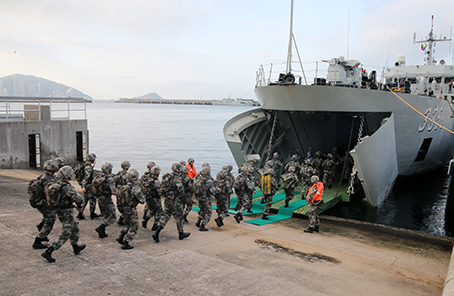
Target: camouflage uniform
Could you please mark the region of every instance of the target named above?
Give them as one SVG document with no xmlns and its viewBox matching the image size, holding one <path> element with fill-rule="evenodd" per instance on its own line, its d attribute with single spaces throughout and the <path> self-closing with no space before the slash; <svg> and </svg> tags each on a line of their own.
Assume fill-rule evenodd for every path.
<svg viewBox="0 0 454 296">
<path fill-rule="evenodd" d="M 169 220 L 172 215 L 176 222 L 177 229 L 180 235 L 180 240 L 188 236 L 182 237 L 184 233 L 183 230 L 183 207 L 181 197 L 184 193 L 184 186 L 182 182 L 181 177 L 179 173 L 180 170 L 178 165 L 172 173 L 173 185 L 171 190 L 164 192 L 162 192 L 164 196 L 164 207 L 163 214 L 161 218 L 158 223 L 156 232 L 153 235 L 153 239 L 157 242 L 159 242 L 159 233 L 165 226 Z M 174 164 L 172 167 L 176 166 Z"/>
<path fill-rule="evenodd" d="M 279 159 L 279 155 L 276 151 L 273 155 L 273 158 L 267 161 L 266 161 L 264 169 L 273 169 L 274 173 L 274 177 L 278 180 L 280 176 L 280 168 L 281 168 L 283 164 L 282 163 Z"/>
<path fill-rule="evenodd" d="M 120 188 L 122 186 L 126 185 L 127 183 L 126 175 L 128 171 L 129 170 L 124 168 L 118 172 L 113 177 L 115 184 L 116 188 Z M 117 208 L 117 209 L 120 213 L 120 215 L 118 223 L 120 225 L 124 225 L 124 218 L 122 212 L 120 208 Z"/>
<path fill-rule="evenodd" d="M 76 192 L 74 188 L 68 181 L 64 180 L 60 180 L 59 183 L 62 187 L 62 191 L 61 198 L 59 206 L 56 210 L 57 215 L 63 227 L 63 231 L 56 242 L 53 243 L 51 247 L 55 250 L 58 250 L 69 238 L 72 245 L 77 244 L 79 240 L 79 230 L 78 223 L 74 219 L 73 203 L 80 205 L 83 203 L 83 198 L 80 193 Z"/>
<path fill-rule="evenodd" d="M 82 189 L 85 189 L 84 194 L 84 201 L 83 208 L 84 210 L 88 203 L 89 203 L 90 216 L 92 219 L 97 217 L 100 215 L 95 214 L 96 204 L 97 199 L 96 198 L 92 192 L 92 185 L 94 170 L 94 164 L 89 162 L 90 161 L 86 161 L 84 166 L 85 166 L 84 172 L 85 171 L 84 177 L 81 185 Z"/>
<path fill-rule="evenodd" d="M 289 170 L 289 173 L 286 174 L 291 176 L 291 180 L 282 185 L 284 186 L 283 187 L 285 192 L 286 197 L 285 200 L 285 207 L 288 207 L 290 201 L 293 199 L 294 195 L 294 190 L 298 183 L 298 178 L 295 172 L 295 169 L 291 167 Z"/>
<path fill-rule="evenodd" d="M 216 213 L 217 211 L 218 216 L 215 220 L 218 226 L 221 227 L 223 224 L 223 220 L 226 216 L 228 212 L 227 203 L 227 199 L 229 188 L 229 181 L 228 172 L 225 170 L 221 170 L 217 175 L 216 179 L 214 182 L 214 186 L 216 190 L 215 196 L 217 204 Z"/>
<path fill-rule="evenodd" d="M 241 221 L 243 215 L 246 210 L 251 208 L 252 202 L 252 198 L 254 191 L 254 187 L 247 174 L 247 169 L 243 169 L 238 177 L 237 175 L 237 177 L 242 184 L 242 189 L 240 190 L 235 190 L 239 200 L 241 196 L 241 198 L 242 202 L 241 207 L 236 215 L 234 216 L 237 223 L 240 223 L 240 219 Z M 234 181 L 237 182 L 237 180 Z"/>
<path fill-rule="evenodd" d="M 323 154 L 320 152 L 322 151 L 317 151 L 315 155 L 315 157 L 312 162 L 314 168 L 315 168 L 317 176 L 321 179 L 323 176 L 323 171 L 322 167 L 323 159 Z"/>
<path fill-rule="evenodd" d="M 114 180 L 110 174 L 103 174 L 106 178 L 106 184 L 103 184 L 103 190 L 102 195 L 96 196 L 98 200 L 99 206 L 100 211 L 101 209 L 102 224 L 105 227 L 112 225 L 117 219 L 115 206 L 112 199 L 112 195 L 117 194 L 117 188 L 115 187 Z"/>
<path fill-rule="evenodd" d="M 137 233 L 139 220 L 137 208 L 137 203 L 143 204 L 145 203 L 145 199 L 140 189 L 135 180 L 129 180 L 127 185 L 131 187 L 131 192 L 130 192 L 133 202 L 132 206 L 128 206 L 122 207 L 124 217 L 125 227 L 121 232 L 121 236 L 123 236 L 123 244 L 129 245 L 129 243 L 133 241 Z"/>
<path fill-rule="evenodd" d="M 345 183 L 347 183 L 351 176 L 352 171 L 354 163 L 353 159 L 349 153 L 347 151 L 345 155 L 341 160 L 341 163 L 344 168 L 343 171 L 343 180 L 341 180 Z"/>
<path fill-rule="evenodd" d="M 145 197 L 147 209 L 148 209 L 143 218 L 142 226 L 146 229 L 147 222 L 154 216 L 154 222 L 152 230 L 156 230 L 158 222 L 161 218 L 163 213 L 161 197 L 161 183 L 157 177 L 152 175 L 151 172 L 147 172 L 143 175 L 149 175 L 153 181 L 150 189 L 150 194 L 146 194 L 147 190 L 143 190 L 143 183 L 142 186 L 142 191 Z"/>
<path fill-rule="evenodd" d="M 189 176 L 188 175 L 188 169 L 185 164 L 182 167 L 182 171 L 180 172 L 183 185 L 184 185 L 184 193 L 182 196 L 183 212 L 184 222 L 188 222 L 187 217 L 190 212 L 191 212 L 193 205 L 192 194 L 193 196 L 193 182 Z"/>
<path fill-rule="evenodd" d="M 267 220 L 267 217 L 271 208 L 273 197 L 277 191 L 279 187 L 279 186 L 271 171 L 266 174 L 266 175 L 269 174 L 270 176 L 270 188 L 271 192 L 268 194 L 264 194 L 265 199 L 266 203 L 265 205 L 262 219 Z"/>
<path fill-rule="evenodd" d="M 227 165 L 229 166 L 225 166 L 227 174 L 227 190 L 226 207 L 227 211 L 230 207 L 231 199 L 231 195 L 233 192 L 233 185 L 235 178 L 231 172 L 233 168 L 231 165 Z M 227 212 L 226 217 L 227 216 L 229 216 Z M 224 170 L 224 167 L 223 168 Z"/>
<path fill-rule="evenodd" d="M 327 157 L 328 158 L 324 160 L 322 164 L 323 172 L 323 183 L 329 188 L 333 187 L 332 186 L 333 180 L 335 173 L 335 163 L 331 154 L 328 154 Z"/>
<path fill-rule="evenodd" d="M 296 169 L 296 173 L 299 174 L 301 167 L 301 166 L 298 160 L 299 158 L 297 154 L 293 155 L 290 161 L 285 165 L 284 170 L 287 174 L 289 168 L 292 166 Z"/>
<path fill-rule="evenodd" d="M 323 200 L 321 200 L 317 202 L 311 202 L 317 192 L 317 188 L 316 186 L 312 188 L 312 189 L 308 194 L 306 200 L 310 203 L 309 220 L 309 229 L 304 231 L 306 232 L 319 231 L 320 219 L 318 214 L 319 208 L 323 204 Z M 319 180 L 317 176 L 314 177 L 317 177 L 317 182 L 314 183 L 314 179 L 312 177 L 311 179 L 313 183 L 313 184 L 318 183 L 319 185 Z"/>
<path fill-rule="evenodd" d="M 46 197 L 43 193 L 43 198 L 37 205 L 37 210 L 43 215 L 43 219 L 41 223 L 37 226 L 40 232 L 36 237 L 41 241 L 48 241 L 48 236 L 52 230 L 56 220 L 56 215 L 55 210 L 47 204 Z M 38 177 L 38 179 L 41 179 L 43 183 L 43 188 L 46 188 L 47 185 L 56 181 L 54 178 L 54 175 L 49 172 L 46 172 Z M 34 246 L 36 248 L 35 243 Z"/>
<path fill-rule="evenodd" d="M 202 169 L 201 173 L 195 179 L 194 183 L 198 182 L 202 182 L 204 188 L 202 194 L 198 194 L 195 189 L 194 193 L 200 208 L 198 215 L 198 220 L 196 224 L 201 231 L 205 231 L 205 227 L 209 222 L 211 218 L 212 214 L 212 208 L 211 195 L 215 192 L 214 181 L 210 174 L 205 172 L 210 171 L 206 169 Z"/>
<path fill-rule="evenodd" d="M 301 169 L 302 185 L 302 189 L 301 191 L 302 197 L 306 196 L 306 191 L 312 184 L 310 180 L 312 176 L 316 174 L 316 170 L 315 169 L 312 165 L 310 161 L 311 160 L 306 160 L 305 164 L 303 165 Z"/>
</svg>

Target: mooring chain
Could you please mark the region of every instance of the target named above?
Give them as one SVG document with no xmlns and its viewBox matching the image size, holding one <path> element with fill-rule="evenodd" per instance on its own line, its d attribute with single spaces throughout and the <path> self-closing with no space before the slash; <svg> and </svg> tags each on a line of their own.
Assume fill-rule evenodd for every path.
<svg viewBox="0 0 454 296">
<path fill-rule="evenodd" d="M 277 120 L 277 111 L 274 117 L 273 124 L 270 137 L 267 154 L 267 161 L 270 160 L 271 154 L 272 141 L 274 133 Z"/>
<path fill-rule="evenodd" d="M 358 171 L 357 170 L 356 165 L 354 165 L 352 169 L 351 177 L 350 181 L 350 185 L 347 190 L 347 193 L 350 194 L 354 194 L 354 182 L 356 175 Z M 357 145 L 361 143 L 362 141 L 362 134 L 364 126 L 364 118 L 363 116 L 359 116 L 361 117 L 360 125 L 358 133 L 358 136 Z"/>
</svg>

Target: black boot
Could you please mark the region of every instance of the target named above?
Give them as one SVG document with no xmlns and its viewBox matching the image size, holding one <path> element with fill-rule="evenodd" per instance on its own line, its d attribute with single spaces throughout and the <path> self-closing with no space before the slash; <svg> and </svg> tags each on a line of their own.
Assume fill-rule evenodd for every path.
<svg viewBox="0 0 454 296">
<path fill-rule="evenodd" d="M 267 218 L 268 215 L 267 214 L 263 214 L 262 219 L 263 220 L 269 220 L 268 216 Z"/>
<path fill-rule="evenodd" d="M 121 215 L 118 222 L 116 223 L 119 225 L 124 226 L 125 225 L 123 215 Z"/>
<path fill-rule="evenodd" d="M 120 245 L 123 245 L 124 239 L 124 238 L 126 234 L 125 232 L 121 232 L 119 236 L 116 240 Z"/>
<path fill-rule="evenodd" d="M 315 226 L 314 229 L 314 231 L 318 233 L 319 231 L 319 226 Z"/>
<path fill-rule="evenodd" d="M 42 239 L 41 239 L 37 237 L 36 237 L 34 242 L 33 244 L 33 248 L 36 249 L 47 249 L 48 246 L 43 244 L 42 243 Z"/>
<path fill-rule="evenodd" d="M 199 227 L 199 231 L 204 231 L 205 232 L 209 230 L 204 226 L 206 225 L 202 224 L 200 224 L 202 225 Z"/>
<path fill-rule="evenodd" d="M 187 215 L 184 215 L 184 223 L 189 223 L 189 221 L 187 219 Z"/>
<path fill-rule="evenodd" d="M 85 218 L 84 214 L 81 212 L 79 212 L 79 215 L 78 213 L 77 217 L 79 220 L 84 220 Z"/>
<path fill-rule="evenodd" d="M 309 229 L 304 230 L 304 232 L 309 233 L 313 233 L 314 229 L 311 227 L 307 228 Z"/>
<path fill-rule="evenodd" d="M 189 237 L 190 235 L 190 233 L 180 232 L 179 233 L 179 239 L 182 240 L 185 238 Z"/>
<path fill-rule="evenodd" d="M 159 242 L 159 234 L 161 230 L 162 229 L 158 226 L 155 232 L 152 236 L 152 238 L 156 241 L 154 242 Z"/>
<path fill-rule="evenodd" d="M 285 202 L 285 206 L 283 207 L 288 208 L 289 205 L 289 201 L 286 200 Z"/>
<path fill-rule="evenodd" d="M 215 221 L 218 227 L 222 227 L 224 225 L 223 221 L 221 217 L 219 217 L 215 219 Z"/>
<path fill-rule="evenodd" d="M 48 237 L 44 237 L 46 238 L 42 238 L 41 241 L 45 242 L 49 242 L 49 241 Z"/>
<path fill-rule="evenodd" d="M 240 216 L 241 216 L 238 212 L 235 216 L 234 214 L 234 218 L 238 224 L 239 222 L 240 224 L 241 219 Z"/>
<path fill-rule="evenodd" d="M 147 227 L 147 223 L 149 219 L 150 218 L 146 219 L 148 218 L 144 218 L 144 220 L 142 222 L 142 227 L 146 229 Z"/>
<path fill-rule="evenodd" d="M 156 221 L 153 225 L 151 230 L 154 231 L 158 230 L 157 229 L 157 224 Z"/>
<path fill-rule="evenodd" d="M 263 198 L 260 203 L 263 204 L 267 203 L 266 202 L 265 198 L 264 200 Z"/>
<path fill-rule="evenodd" d="M 247 213 L 253 213 L 253 212 L 250 208 L 249 210 L 248 208 Z"/>
<path fill-rule="evenodd" d="M 95 212 L 91 212 L 93 213 L 90 213 L 90 219 L 93 219 L 98 218 L 102 215 L 96 214 Z"/>
<path fill-rule="evenodd" d="M 130 245 L 129 244 L 127 241 L 124 241 L 122 247 L 123 250 L 127 250 L 135 248 L 134 247 Z"/>
<path fill-rule="evenodd" d="M 103 224 L 101 224 L 97 229 L 96 227 L 95 231 L 98 232 L 99 238 L 104 238 L 108 236 L 105 231 L 106 226 Z"/>
<path fill-rule="evenodd" d="M 43 220 L 37 225 L 36 226 L 39 232 L 40 231 L 41 231 L 44 225 L 45 221 Z"/>
<path fill-rule="evenodd" d="M 200 227 L 200 226 L 202 219 L 200 218 L 198 218 L 197 222 L 195 224 L 196 227 Z"/>
<path fill-rule="evenodd" d="M 56 261 L 51 255 L 54 250 L 54 248 L 52 247 L 48 247 L 47 250 L 42 253 L 41 256 L 45 258 L 48 262 L 52 263 Z"/>
<path fill-rule="evenodd" d="M 80 246 L 76 244 L 74 244 L 72 245 L 73 249 L 75 255 L 79 255 L 81 251 L 85 249 L 86 245 L 85 244 L 81 244 Z"/>
</svg>

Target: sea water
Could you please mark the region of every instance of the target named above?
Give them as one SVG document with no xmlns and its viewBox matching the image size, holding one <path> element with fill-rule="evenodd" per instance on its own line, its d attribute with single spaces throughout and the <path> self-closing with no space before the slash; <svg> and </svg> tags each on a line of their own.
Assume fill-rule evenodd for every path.
<svg viewBox="0 0 454 296">
<path fill-rule="evenodd" d="M 111 162 L 114 166 L 114 172 L 121 170 L 120 163 L 124 160 L 130 161 L 131 167 L 138 170 L 141 175 L 147 170 L 146 164 L 151 160 L 161 167 L 162 173 L 170 172 L 172 163 L 191 158 L 195 159 L 195 167 L 199 173 L 203 162 L 210 163 L 213 178 L 223 166 L 230 164 L 234 167 L 233 174 L 237 175 L 237 166 L 224 139 L 223 132 L 224 125 L 232 116 L 257 107 L 198 105 L 114 103 L 110 101 L 95 102 L 87 105 L 89 133 L 89 151 L 97 155 L 97 170 L 105 162 Z M 454 232 L 449 226 L 445 225 L 444 210 L 446 204 L 448 180 L 446 174 L 447 168 L 443 167 L 435 171 L 410 179 L 398 179 L 389 198 L 378 207 L 371 207 L 359 194 L 349 203 L 341 203 L 324 213 L 330 215 L 438 234 L 451 236 Z"/>
</svg>

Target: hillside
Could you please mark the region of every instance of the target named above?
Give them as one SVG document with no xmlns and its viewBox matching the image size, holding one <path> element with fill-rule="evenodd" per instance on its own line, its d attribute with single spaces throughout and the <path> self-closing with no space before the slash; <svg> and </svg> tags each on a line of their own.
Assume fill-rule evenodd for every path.
<svg viewBox="0 0 454 296">
<path fill-rule="evenodd" d="M 91 99 L 93 98 L 75 89 L 65 85 L 42 78 L 29 75 L 14 74 L 0 78 L 0 96 L 15 96 L 38 97 L 72 97 Z"/>
</svg>

